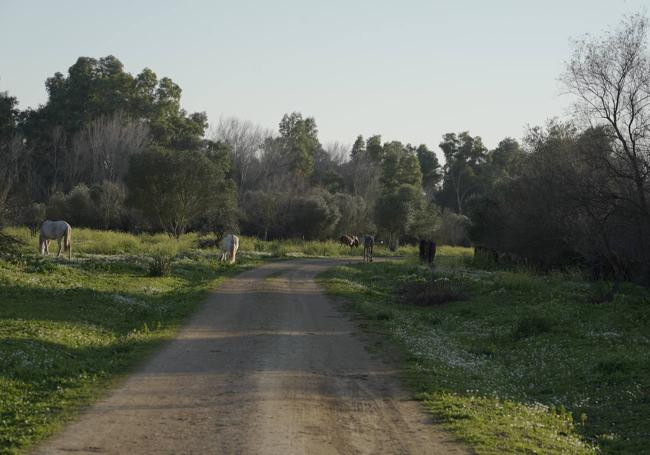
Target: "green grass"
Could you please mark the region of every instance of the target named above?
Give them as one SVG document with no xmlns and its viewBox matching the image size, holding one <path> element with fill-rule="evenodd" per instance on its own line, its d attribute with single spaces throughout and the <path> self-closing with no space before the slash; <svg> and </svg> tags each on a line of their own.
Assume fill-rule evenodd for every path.
<svg viewBox="0 0 650 455">
<path fill-rule="evenodd" d="M 180 323 L 193 311 L 209 290 L 226 278 L 260 261 L 245 253 L 238 256 L 239 262 L 233 266 L 215 263 L 215 253 L 193 250 L 191 235 L 178 242 L 165 236 L 131 236 L 126 234 L 75 229 L 76 246 L 73 260 L 42 258 L 32 253 L 12 262 L 0 261 L 0 454 L 16 453 L 51 433 L 82 405 L 97 397 L 117 378 L 126 373 L 164 340 L 172 336 Z M 173 256 L 171 274 L 163 277 L 150 277 L 150 255 L 163 250 Z M 36 251 L 36 240 L 25 235 L 21 229 L 12 231 L 24 235 L 30 243 L 26 250 Z"/>
<path fill-rule="evenodd" d="M 17 453 L 51 433 L 84 404 L 96 398 L 117 378 L 126 373 L 165 339 L 169 338 L 207 293 L 225 278 L 270 257 L 345 256 L 362 254 L 361 248 L 342 247 L 338 242 L 290 241 L 262 241 L 249 237 L 241 237 L 237 266 L 216 264 L 216 250 L 199 250 L 195 247 L 199 238 L 196 234 L 187 234 L 176 240 L 164 234 L 139 234 L 72 228 L 73 260 L 39 257 L 37 236 L 31 236 L 27 228 L 13 227 L 5 231 L 24 241 L 22 258 L 12 261 L 0 260 L 0 453 Z M 393 253 L 378 245 L 376 255 L 398 255 L 413 254 L 416 248 L 406 246 Z M 49 252 L 56 253 L 57 247 L 54 241 Z M 171 273 L 168 273 L 168 258 L 171 258 Z"/>
<path fill-rule="evenodd" d="M 438 258 L 438 276 L 445 276 L 464 291 L 467 300 L 426 307 L 404 304 L 394 293 L 406 284 L 430 279 L 430 270 L 411 261 L 350 265 L 330 270 L 319 278 L 329 292 L 345 298 L 346 307 L 363 318 L 365 327 L 380 333 L 403 352 L 407 383 L 438 420 L 482 454 L 523 453 L 556 454 L 650 454 L 650 292 L 631 285 L 625 285 L 612 303 L 591 304 L 592 285 L 571 274 L 538 275 L 522 271 L 488 271 L 465 268 L 459 250 Z"/>
<path fill-rule="evenodd" d="M 174 239 L 163 233 L 155 234 L 143 234 L 135 235 L 127 233 L 111 231 L 104 231 L 82 228 L 73 228 L 72 235 L 73 254 L 79 253 L 101 255 L 130 254 L 152 254 L 163 249 L 171 250 L 175 252 L 187 252 L 195 248 L 199 237 L 195 232 L 184 235 L 178 240 Z M 317 257 L 362 256 L 363 252 L 363 247 L 351 248 L 340 244 L 339 240 L 315 241 L 309 241 L 290 239 L 264 241 L 254 237 L 240 236 L 240 251 L 254 255 L 274 257 Z M 4 231 L 24 241 L 27 245 L 22 249 L 27 253 L 38 252 L 38 236 L 31 236 L 28 229 L 23 227 L 9 227 Z M 395 252 L 391 251 L 384 245 L 377 244 L 374 250 L 375 256 L 411 256 L 417 254 L 417 247 L 410 245 L 402 245 Z M 57 252 L 56 241 L 50 243 L 50 254 Z M 440 247 L 453 249 L 454 247 Z"/>
</svg>

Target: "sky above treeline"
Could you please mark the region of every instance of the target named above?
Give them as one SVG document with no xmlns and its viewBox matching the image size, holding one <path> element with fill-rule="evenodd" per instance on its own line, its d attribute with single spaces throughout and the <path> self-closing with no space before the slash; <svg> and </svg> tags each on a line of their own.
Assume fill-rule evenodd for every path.
<svg viewBox="0 0 650 455">
<path fill-rule="evenodd" d="M 169 76 L 183 89 L 182 106 L 189 111 L 206 111 L 212 125 L 221 117 L 236 116 L 275 130 L 283 114 L 294 111 L 316 118 L 321 142 L 351 144 L 358 135 L 382 134 L 383 139 L 415 144 L 425 143 L 437 150 L 443 133 L 465 131 L 481 136 L 490 149 L 506 136 L 521 139 L 528 125 L 543 125 L 548 118 L 568 116 L 572 98 L 563 94 L 558 78 L 571 54 L 570 39 L 589 33 L 597 35 L 619 23 L 624 14 L 648 13 L 649 0 L 556 0 L 534 1 L 509 0 L 389 1 L 190 1 L 40 1 L 0 0 L 0 89 L 18 98 L 22 109 L 46 102 L 45 79 L 58 71 L 65 74 L 79 56 L 100 57 L 112 54 L 122 61 L 127 71 L 135 75 L 148 66 L 160 77 Z"/>
</svg>

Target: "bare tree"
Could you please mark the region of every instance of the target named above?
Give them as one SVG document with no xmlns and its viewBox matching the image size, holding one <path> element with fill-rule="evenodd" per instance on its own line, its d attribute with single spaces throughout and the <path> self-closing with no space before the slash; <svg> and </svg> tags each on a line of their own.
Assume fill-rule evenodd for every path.
<svg viewBox="0 0 650 455">
<path fill-rule="evenodd" d="M 335 142 L 331 142 L 325 145 L 323 149 L 331 159 L 332 162 L 338 166 L 340 166 L 348 160 L 350 156 L 350 151 L 351 147 L 337 141 Z"/>
<path fill-rule="evenodd" d="M 647 46 L 648 19 L 639 15 L 634 15 L 624 20 L 619 28 L 606 34 L 603 40 L 590 36 L 575 42 L 574 54 L 561 80 L 569 92 L 577 96 L 576 109 L 581 118 L 594 127 L 605 126 L 604 131 L 610 136 L 613 146 L 612 154 L 599 154 L 602 164 L 617 178 L 633 185 L 635 195 L 630 202 L 640 216 L 647 222 L 650 214 L 647 199 L 648 181 L 650 174 L 650 57 Z"/>
<path fill-rule="evenodd" d="M 73 152 L 71 157 L 76 165 L 80 160 L 86 161 L 86 178 L 93 182 L 101 182 L 105 180 L 116 183 L 123 179 L 128 169 L 129 157 L 136 153 L 140 153 L 145 150 L 149 143 L 149 127 L 143 122 L 131 119 L 121 111 L 109 116 L 102 116 L 86 125 L 75 137 L 73 141 Z"/>
<path fill-rule="evenodd" d="M 561 79 L 568 92 L 578 97 L 574 107 L 580 119 L 607 136 L 610 147 L 604 152 L 598 151 L 589 155 L 590 160 L 604 170 L 607 175 L 601 175 L 601 189 L 590 197 L 597 198 L 601 209 L 593 216 L 595 221 L 604 213 L 622 212 L 627 221 L 626 226 L 628 233 L 635 230 L 636 244 L 642 260 L 647 261 L 650 256 L 648 237 L 650 233 L 650 207 L 648 203 L 648 192 L 650 188 L 650 55 L 647 44 L 648 30 L 648 18 L 637 14 L 624 19 L 618 28 L 605 34 L 603 38 L 589 36 L 574 42 L 574 53 Z"/>
<path fill-rule="evenodd" d="M 28 152 L 28 148 L 23 137 L 19 135 L 15 135 L 5 144 L 0 144 L 0 160 L 2 164 L 0 167 L 0 220 L 1 222 L 7 210 L 7 201 L 10 193 L 14 188 L 20 178 L 21 164 Z"/>
<path fill-rule="evenodd" d="M 251 182 L 258 176 L 253 175 L 256 163 L 259 159 L 262 152 L 262 147 L 266 138 L 274 136 L 271 131 L 249 121 L 245 121 L 234 117 L 220 118 L 220 119 L 212 135 L 212 140 L 226 142 L 231 148 L 236 179 L 241 193 L 252 188 Z"/>
</svg>

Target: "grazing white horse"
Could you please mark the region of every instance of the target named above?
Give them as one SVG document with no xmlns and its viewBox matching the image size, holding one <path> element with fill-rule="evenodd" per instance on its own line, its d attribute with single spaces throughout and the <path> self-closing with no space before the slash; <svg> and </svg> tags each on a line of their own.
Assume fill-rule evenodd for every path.
<svg viewBox="0 0 650 455">
<path fill-rule="evenodd" d="M 39 250 L 42 255 L 49 255 L 49 240 L 57 240 L 58 244 L 58 250 L 57 257 L 59 257 L 62 249 L 62 240 L 63 242 L 63 251 L 67 250 L 69 259 L 71 259 L 71 227 L 66 221 L 55 221 L 47 220 L 43 222 L 40 230 L 39 243 Z"/>
<path fill-rule="evenodd" d="M 229 263 L 233 264 L 236 260 L 236 256 L 239 245 L 239 237 L 233 234 L 228 234 L 222 239 L 221 246 L 221 252 L 219 260 L 221 261 L 225 261 L 229 259 Z"/>
</svg>

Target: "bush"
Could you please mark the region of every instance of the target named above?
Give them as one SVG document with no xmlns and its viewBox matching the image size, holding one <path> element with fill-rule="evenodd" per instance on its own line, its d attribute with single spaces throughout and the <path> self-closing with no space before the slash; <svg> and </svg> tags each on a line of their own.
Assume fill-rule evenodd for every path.
<svg viewBox="0 0 650 455">
<path fill-rule="evenodd" d="M 93 222 L 93 227 L 100 227 L 104 229 L 115 228 L 121 225 L 122 217 L 124 211 L 124 204 L 126 196 L 124 189 L 121 186 L 109 181 L 103 181 L 102 183 L 94 186 L 91 190 L 92 199 L 95 205 L 96 218 Z"/>
<path fill-rule="evenodd" d="M 31 235 L 35 235 L 37 233 L 42 223 L 46 218 L 46 208 L 45 204 L 41 203 L 33 203 L 28 207 L 23 210 L 22 215 L 19 220 L 19 222 L 29 227 Z"/>
<path fill-rule="evenodd" d="M 552 331 L 554 325 L 553 321 L 541 316 L 529 316 L 520 320 L 515 326 L 512 334 L 514 339 L 518 340 L 525 339 L 547 333 Z"/>
<path fill-rule="evenodd" d="M 149 276 L 158 277 L 167 276 L 171 274 L 173 257 L 169 253 L 162 251 L 157 251 L 152 255 L 150 264 L 149 265 Z"/>
<path fill-rule="evenodd" d="M 5 233 L 0 230 L 0 257 L 8 258 L 12 258 L 16 257 L 20 255 L 20 247 L 24 245 L 23 241 L 17 238 Z"/>
<path fill-rule="evenodd" d="M 433 306 L 466 299 L 466 295 L 460 282 L 453 278 L 443 277 L 432 280 L 422 281 L 410 281 L 400 286 L 397 293 L 403 303 L 419 306 Z"/>
<path fill-rule="evenodd" d="M 463 215 L 459 215 L 450 211 L 445 211 L 442 215 L 441 225 L 438 235 L 439 244 L 440 243 L 457 246 L 469 246 L 468 231 L 470 224 L 469 218 Z"/>
</svg>

